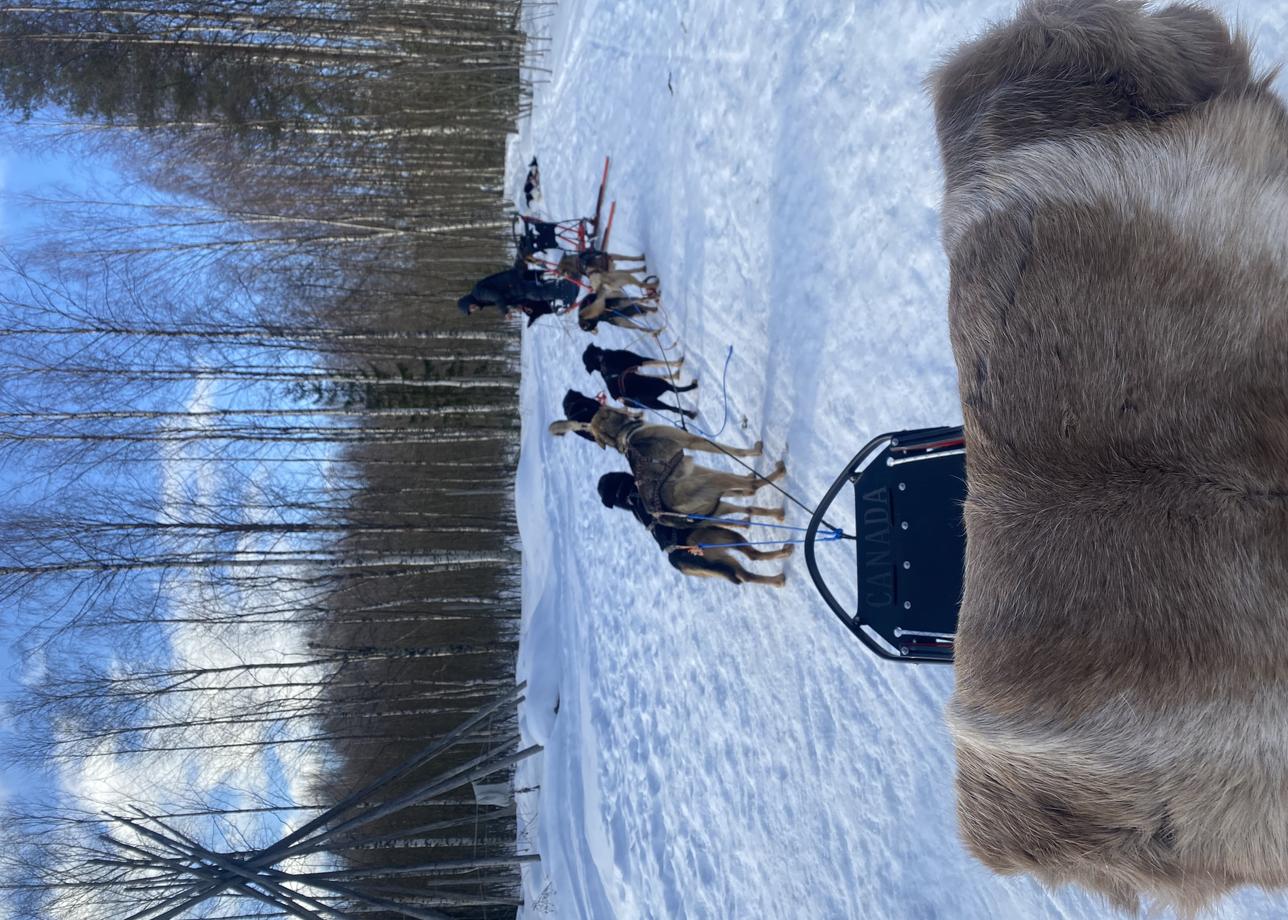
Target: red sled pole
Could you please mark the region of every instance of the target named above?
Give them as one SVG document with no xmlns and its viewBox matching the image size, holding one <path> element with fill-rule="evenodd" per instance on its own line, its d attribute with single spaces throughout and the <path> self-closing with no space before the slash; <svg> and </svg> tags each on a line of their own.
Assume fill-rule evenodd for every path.
<svg viewBox="0 0 1288 920">
<path fill-rule="evenodd" d="M 606 252 L 608 248 L 608 242 L 615 214 L 616 203 L 615 199 L 611 204 L 608 219 L 603 233 L 598 246 L 599 250 Z"/>
<path fill-rule="evenodd" d="M 606 192 L 606 184 L 609 172 L 610 162 L 610 157 L 605 157 L 604 165 L 592 224 L 592 225 L 597 236 L 599 229 L 599 223 Z"/>
</svg>

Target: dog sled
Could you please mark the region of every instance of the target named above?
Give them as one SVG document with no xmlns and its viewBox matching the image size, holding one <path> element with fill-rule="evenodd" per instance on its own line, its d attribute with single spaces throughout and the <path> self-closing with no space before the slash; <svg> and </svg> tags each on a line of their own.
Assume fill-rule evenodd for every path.
<svg viewBox="0 0 1288 920">
<path fill-rule="evenodd" d="M 611 201 L 606 223 L 602 215 L 611 160 L 606 156 L 597 195 L 594 216 L 557 221 L 546 221 L 531 215 L 516 213 L 512 216 L 511 232 L 516 252 L 516 264 L 533 265 L 547 277 L 570 281 L 583 289 L 589 289 L 579 278 L 594 268 L 608 269 L 607 248 L 616 209 L 616 201 Z M 556 251 L 561 254 L 557 263 L 537 257 L 539 252 Z"/>
<path fill-rule="evenodd" d="M 843 469 L 812 516 L 804 538 L 804 555 L 812 581 L 831 610 L 866 647 L 882 658 L 899 661 L 951 663 L 963 580 L 965 537 L 962 508 L 965 497 L 965 446 L 961 427 L 942 427 L 887 433 L 874 438 Z M 856 578 L 853 609 L 840 602 L 818 569 L 815 543 L 835 540 L 842 534 L 826 522 L 827 513 L 849 484 L 854 504 Z"/>
<path fill-rule="evenodd" d="M 533 215 L 517 213 L 512 215 L 512 236 L 520 259 L 527 259 L 542 251 L 556 250 L 566 253 L 581 253 L 590 250 L 605 250 L 615 211 L 616 201 L 611 203 L 608 221 L 600 233 L 610 162 L 606 156 L 593 216 L 556 221 L 543 220 Z"/>
<path fill-rule="evenodd" d="M 582 251 L 586 237 L 587 218 L 578 218 L 562 221 L 546 221 L 532 216 L 515 213 L 512 217 L 511 232 L 518 258 L 524 261 L 531 260 L 540 252 L 551 250 L 574 253 Z"/>
</svg>

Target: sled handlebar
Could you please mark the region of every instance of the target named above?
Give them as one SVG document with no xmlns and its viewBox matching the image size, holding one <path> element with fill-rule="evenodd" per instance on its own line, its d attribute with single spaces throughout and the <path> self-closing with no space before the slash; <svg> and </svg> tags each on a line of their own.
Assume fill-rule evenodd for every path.
<svg viewBox="0 0 1288 920">
<path fill-rule="evenodd" d="M 865 630 L 858 614 L 847 611 L 830 590 L 818 567 L 815 550 L 818 533 L 825 516 L 839 494 L 846 485 L 857 482 L 859 468 L 868 457 L 878 453 L 895 438 L 890 434 L 882 434 L 869 441 L 845 467 L 824 496 L 811 516 L 803 541 L 805 560 L 811 579 L 824 601 L 841 622 L 872 652 L 883 659 L 907 663 L 952 663 L 952 659 L 914 653 L 902 655 L 890 651 Z M 863 540 L 861 522 L 856 522 L 856 540 Z"/>
</svg>

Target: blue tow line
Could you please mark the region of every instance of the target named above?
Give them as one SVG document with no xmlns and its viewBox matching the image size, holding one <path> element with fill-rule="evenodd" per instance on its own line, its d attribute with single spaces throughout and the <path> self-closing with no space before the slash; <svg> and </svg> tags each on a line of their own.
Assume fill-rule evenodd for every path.
<svg viewBox="0 0 1288 920">
<path fill-rule="evenodd" d="M 733 352 L 733 346 L 729 345 L 722 377 L 722 394 L 724 406 L 722 422 L 719 430 L 714 433 L 708 433 L 691 422 L 685 423 L 683 409 L 678 413 L 680 421 L 674 420 L 662 412 L 643 405 L 637 401 L 629 398 L 621 399 L 622 404 L 630 408 L 652 413 L 659 416 L 669 424 L 686 431 L 691 430 L 704 437 L 713 440 L 721 434 L 726 426 L 728 414 L 727 375 L 728 368 Z M 676 396 L 677 406 L 679 402 L 679 394 L 677 389 L 672 385 L 672 393 Z M 670 362 L 664 356 L 663 360 L 670 366 Z"/>
<path fill-rule="evenodd" d="M 802 532 L 807 532 L 808 528 L 785 524 L 745 520 L 733 518 L 724 518 L 694 514 L 684 515 L 688 520 L 698 520 L 732 524 L 742 526 L 757 526 L 791 530 Z M 843 532 L 839 529 L 834 529 L 828 537 L 819 539 L 839 539 L 843 538 Z"/>
<path fill-rule="evenodd" d="M 700 520 L 744 526 L 759 526 L 803 532 L 807 532 L 809 528 L 777 523 L 773 523 L 724 518 L 693 514 L 685 516 L 692 521 Z M 697 548 L 710 548 L 765 545 L 781 545 L 807 542 L 802 539 L 796 540 L 753 541 L 734 543 L 706 544 L 697 544 Z M 816 542 L 838 541 L 844 539 L 844 531 L 840 528 L 834 528 L 825 536 L 816 536 Z"/>
<path fill-rule="evenodd" d="M 723 410 L 722 423 L 718 431 L 713 434 L 705 431 L 694 424 L 691 428 L 699 434 L 713 440 L 721 434 L 726 426 L 728 417 L 727 372 L 733 353 L 733 346 L 729 344 L 722 374 L 722 386 Z"/>
<path fill-rule="evenodd" d="M 721 427 L 714 433 L 709 433 L 690 423 L 692 430 L 704 437 L 713 440 L 719 436 L 727 425 L 728 411 L 727 373 L 734 349 L 731 343 L 728 347 L 722 375 L 723 414 Z M 808 528 L 790 525 L 722 518 L 699 515 L 686 515 L 689 519 L 731 524 L 770 527 L 807 533 Z M 709 544 L 697 544 L 693 547 L 700 549 L 726 547 L 797 544 L 805 543 L 805 539 L 775 541 L 751 541 L 735 543 Z M 659 415 L 675 427 L 687 430 L 682 412 L 678 423 L 659 412 L 629 399 L 622 399 L 623 405 Z M 833 528 L 826 536 L 816 536 L 815 542 L 839 541 L 846 538 L 842 528 Z M 663 360 L 670 365 L 663 349 Z M 678 406 L 679 394 L 674 389 Z"/>
</svg>

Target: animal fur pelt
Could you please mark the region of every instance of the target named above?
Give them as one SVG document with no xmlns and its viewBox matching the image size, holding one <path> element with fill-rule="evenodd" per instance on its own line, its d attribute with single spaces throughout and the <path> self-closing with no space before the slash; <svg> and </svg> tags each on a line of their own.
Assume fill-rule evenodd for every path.
<svg viewBox="0 0 1288 920">
<path fill-rule="evenodd" d="M 950 321 L 968 443 L 967 553 L 949 721 L 957 748 L 958 826 L 970 851 L 998 872 L 1030 872 L 1048 884 L 1077 883 L 1130 910 L 1145 898 L 1189 913 L 1237 885 L 1288 885 L 1288 113 L 1251 66 L 1248 44 L 1214 14 L 1191 4 L 1156 8 L 1111 0 L 1047 1 L 1024 4 L 1015 17 L 957 51 L 931 78 L 946 184 L 942 230 L 951 268 Z"/>
</svg>

